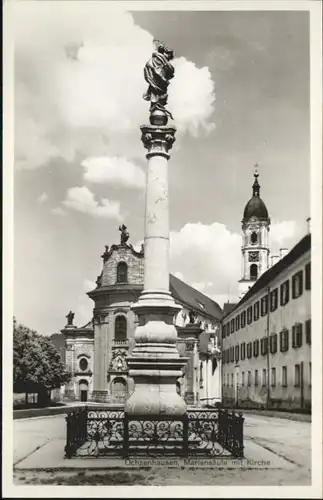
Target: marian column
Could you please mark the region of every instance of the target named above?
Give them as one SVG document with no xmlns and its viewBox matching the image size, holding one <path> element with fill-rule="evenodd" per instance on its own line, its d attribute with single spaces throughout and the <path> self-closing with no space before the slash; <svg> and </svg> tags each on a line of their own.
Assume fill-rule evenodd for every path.
<svg viewBox="0 0 323 500">
<path fill-rule="evenodd" d="M 147 151 L 148 168 L 146 192 L 145 227 L 145 264 L 144 289 L 137 303 L 131 307 L 138 316 L 139 323 L 135 331 L 135 346 L 128 360 L 129 374 L 135 381 L 135 390 L 125 403 L 125 411 L 132 415 L 166 415 L 179 416 L 186 412 L 186 403 L 176 392 L 176 382 L 187 359 L 181 358 L 176 346 L 177 332 L 174 322 L 174 317 L 181 308 L 174 301 L 169 290 L 169 214 L 168 191 L 168 167 L 169 153 L 175 140 L 176 127 L 167 125 L 169 117 L 173 117 L 165 107 L 167 103 L 167 88 L 169 81 L 174 75 L 174 69 L 170 61 L 173 57 L 173 51 L 160 42 L 155 42 L 155 51 L 145 67 L 144 74 L 149 86 L 144 98 L 151 102 L 149 124 L 141 127 L 143 144 Z"/>
</svg>

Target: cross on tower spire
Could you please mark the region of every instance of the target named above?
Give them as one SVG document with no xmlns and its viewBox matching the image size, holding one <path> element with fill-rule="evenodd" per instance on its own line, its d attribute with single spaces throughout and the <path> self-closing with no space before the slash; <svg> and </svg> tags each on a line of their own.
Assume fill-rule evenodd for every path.
<svg viewBox="0 0 323 500">
<path fill-rule="evenodd" d="M 260 186 L 258 182 L 259 173 L 258 172 L 258 165 L 256 162 L 255 166 L 254 177 L 255 179 L 252 187 L 253 189 L 253 196 L 259 196 L 260 194 Z"/>
</svg>

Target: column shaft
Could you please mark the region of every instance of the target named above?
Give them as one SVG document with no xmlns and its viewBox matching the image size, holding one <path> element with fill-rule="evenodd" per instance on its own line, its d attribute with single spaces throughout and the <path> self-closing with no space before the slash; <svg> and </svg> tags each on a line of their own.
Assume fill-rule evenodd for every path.
<svg viewBox="0 0 323 500">
<path fill-rule="evenodd" d="M 147 188 L 146 195 L 145 242 L 145 262 L 144 285 L 144 290 L 169 290 L 169 225 L 168 202 L 168 171 L 167 158 L 163 156 L 152 155 L 148 160 Z"/>
<path fill-rule="evenodd" d="M 134 379 L 135 389 L 126 402 L 125 410 L 128 414 L 167 415 L 183 415 L 186 410 L 186 403 L 176 392 L 176 381 L 182 374 L 182 368 L 188 359 L 180 357 L 176 346 L 177 332 L 174 322 L 174 316 L 182 308 L 176 304 L 169 291 L 169 218 L 168 195 L 168 151 L 174 142 L 175 128 L 151 124 L 141 127 L 144 146 L 148 149 L 147 157 L 148 161 L 145 220 L 145 268 L 144 289 L 139 298 L 138 303 L 132 306 L 133 311 L 138 315 L 139 324 L 136 329 L 134 338 L 136 343 L 128 360 L 129 374 Z"/>
</svg>

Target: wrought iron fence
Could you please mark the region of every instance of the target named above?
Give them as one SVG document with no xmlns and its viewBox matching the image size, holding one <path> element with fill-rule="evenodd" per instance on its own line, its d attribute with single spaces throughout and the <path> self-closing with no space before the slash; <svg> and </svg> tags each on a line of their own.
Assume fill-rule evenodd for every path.
<svg viewBox="0 0 323 500">
<path fill-rule="evenodd" d="M 127 457 L 128 456 L 142 455 L 146 456 L 171 455 L 176 456 L 243 457 L 243 416 L 227 410 L 218 409 L 188 410 L 184 416 L 174 418 L 161 416 L 149 417 L 145 415 L 131 416 L 121 410 L 101 409 L 84 407 L 66 416 L 67 426 L 67 439 L 65 449 L 65 455 L 68 459 L 73 456 L 84 457 L 97 457 L 110 455 Z"/>
<path fill-rule="evenodd" d="M 242 412 L 236 413 L 233 411 L 218 409 L 218 442 L 226 449 L 236 458 L 242 458 L 244 450 L 243 439 L 243 426 L 244 418 Z"/>
<path fill-rule="evenodd" d="M 67 428 L 67 440 L 65 450 L 65 454 L 67 458 L 69 458 L 74 455 L 75 455 L 77 451 L 83 444 L 87 442 L 90 437 L 88 433 L 88 414 L 86 406 L 84 409 L 79 409 L 74 412 L 69 414 L 66 418 Z"/>
</svg>

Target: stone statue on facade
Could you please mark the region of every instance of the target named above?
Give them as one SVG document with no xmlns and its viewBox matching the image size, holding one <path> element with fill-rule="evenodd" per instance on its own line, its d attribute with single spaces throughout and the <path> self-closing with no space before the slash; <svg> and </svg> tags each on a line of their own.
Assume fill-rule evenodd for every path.
<svg viewBox="0 0 323 500">
<path fill-rule="evenodd" d="M 128 240 L 130 235 L 128 231 L 127 232 L 127 228 L 124 224 L 121 226 L 119 226 L 119 230 L 121 233 L 121 245 L 125 245 Z"/>
<path fill-rule="evenodd" d="M 75 314 L 71 310 L 66 316 L 68 323 L 67 321 L 67 326 L 73 326 L 73 322 Z"/>
<path fill-rule="evenodd" d="M 154 40 L 155 51 L 154 51 L 150 60 L 146 64 L 144 70 L 144 76 L 149 86 L 143 98 L 151 103 L 150 108 L 151 116 L 159 112 L 160 114 L 165 116 L 165 125 L 167 122 L 167 117 L 173 119 L 172 114 L 164 107 L 167 105 L 168 95 L 167 91 L 170 79 L 174 78 L 174 68 L 170 61 L 174 58 L 173 50 L 167 47 L 162 41 Z"/>
<path fill-rule="evenodd" d="M 189 313 L 189 324 L 195 324 L 197 319 L 197 315 L 195 311 L 191 310 Z"/>
</svg>

